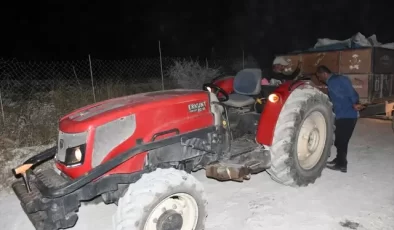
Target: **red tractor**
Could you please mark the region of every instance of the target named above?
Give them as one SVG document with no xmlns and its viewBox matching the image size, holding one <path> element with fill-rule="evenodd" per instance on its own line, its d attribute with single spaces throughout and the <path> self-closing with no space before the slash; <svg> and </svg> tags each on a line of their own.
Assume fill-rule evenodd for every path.
<svg viewBox="0 0 394 230">
<path fill-rule="evenodd" d="M 257 69 L 245 69 L 234 77 L 221 79 L 204 85 L 204 90 L 180 89 L 145 93 L 108 100 L 81 108 L 60 119 L 58 145 L 27 160 L 24 164 L 13 169 L 14 175 L 21 175 L 23 179 L 15 182 L 12 186 L 24 210 L 36 229 L 61 229 L 73 227 L 77 221 L 77 212 L 81 202 L 88 201 L 100 196 L 106 204 L 115 203 L 118 207 L 113 219 L 114 229 L 121 230 L 199 230 L 204 229 L 207 214 L 206 207 L 207 202 L 202 185 L 190 174 L 201 169 L 205 169 L 207 177 L 219 180 L 243 181 L 252 175 L 266 170 L 276 182 L 291 186 L 306 186 L 320 177 L 330 153 L 334 128 L 334 116 L 329 98 L 323 93 L 306 81 L 295 80 L 287 82 L 274 89 L 261 87 L 261 71 Z M 41 163 L 53 158 L 57 169 L 33 169 Z M 256 100 L 265 105 L 257 113 L 254 105 Z M 263 98 L 259 96 L 263 90 L 269 95 Z"/>
</svg>

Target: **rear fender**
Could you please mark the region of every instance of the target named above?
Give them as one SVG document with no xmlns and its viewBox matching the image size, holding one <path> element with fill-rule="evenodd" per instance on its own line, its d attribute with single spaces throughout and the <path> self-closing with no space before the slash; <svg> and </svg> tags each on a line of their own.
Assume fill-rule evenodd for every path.
<svg viewBox="0 0 394 230">
<path fill-rule="evenodd" d="M 261 115 L 257 129 L 256 140 L 259 144 L 270 146 L 272 145 L 273 137 L 277 121 L 282 110 L 283 106 L 293 90 L 300 86 L 306 83 L 301 81 L 295 83 L 289 90 L 291 80 L 281 85 L 273 92 L 280 96 L 280 100 L 276 103 L 274 103 L 267 101 L 267 102 Z"/>
</svg>

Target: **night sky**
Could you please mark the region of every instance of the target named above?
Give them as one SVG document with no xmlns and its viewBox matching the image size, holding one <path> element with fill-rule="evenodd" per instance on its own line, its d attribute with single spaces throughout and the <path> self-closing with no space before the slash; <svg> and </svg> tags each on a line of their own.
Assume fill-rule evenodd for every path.
<svg viewBox="0 0 394 230">
<path fill-rule="evenodd" d="M 260 62 L 271 61 L 274 54 L 284 53 L 313 46 L 318 38 L 325 37 L 342 40 L 360 32 L 366 36 L 376 34 L 380 42 L 394 42 L 393 26 L 394 22 L 393 11 L 387 1 L 339 1 L 251 0 L 219 1 L 180 1 L 176 0 L 158 1 L 139 1 L 135 0 L 121 1 L 55 1 L 14 1 L 2 2 L 1 13 L 1 57 L 22 60 L 65 60 L 86 59 L 88 54 L 101 59 L 117 59 L 141 57 L 158 57 L 158 40 L 161 40 L 163 56 L 216 58 L 241 57 L 243 48 L 246 55 L 252 55 Z"/>
</svg>

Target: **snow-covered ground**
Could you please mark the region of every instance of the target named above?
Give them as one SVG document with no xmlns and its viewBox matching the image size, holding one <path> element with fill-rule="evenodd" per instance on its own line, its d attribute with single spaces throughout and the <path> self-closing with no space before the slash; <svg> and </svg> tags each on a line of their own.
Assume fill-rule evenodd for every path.
<svg viewBox="0 0 394 230">
<path fill-rule="evenodd" d="M 347 174 L 332 171 L 324 170 L 323 175 L 315 184 L 302 188 L 292 188 L 280 185 L 271 180 L 266 173 L 262 173 L 243 183 L 229 182 L 219 182 L 205 178 L 203 171 L 194 175 L 204 183 L 209 200 L 208 210 L 209 214 L 206 226 L 206 230 L 256 230 L 260 229 L 279 230 L 319 230 L 332 229 L 385 230 L 394 229 L 394 135 L 388 121 L 365 119 L 360 119 L 349 147 L 349 165 Z M 116 209 L 116 205 L 94 204 L 81 206 L 78 224 L 72 229 L 79 230 L 104 230 L 111 229 L 111 217 Z M 14 230 L 25 230 L 34 229 L 20 207 L 17 198 L 8 194 L 2 194 L 0 198 L 0 217 L 1 229 Z"/>
</svg>

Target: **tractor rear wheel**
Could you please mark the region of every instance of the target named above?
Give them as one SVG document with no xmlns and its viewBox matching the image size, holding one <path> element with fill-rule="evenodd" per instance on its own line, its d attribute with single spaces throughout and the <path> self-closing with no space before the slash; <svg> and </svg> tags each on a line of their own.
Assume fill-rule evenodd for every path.
<svg viewBox="0 0 394 230">
<path fill-rule="evenodd" d="M 394 112 L 392 112 L 392 129 L 394 132 Z"/>
<path fill-rule="evenodd" d="M 203 230 L 205 225 L 206 215 L 207 217 L 206 206 L 207 202 L 205 196 L 202 184 L 191 175 L 183 171 L 172 169 L 158 169 L 150 173 L 145 174 L 135 183 L 130 185 L 124 196 L 120 198 L 117 211 L 113 218 L 114 229 L 121 230 Z"/>
<path fill-rule="evenodd" d="M 335 116 L 332 110 L 332 104 L 327 95 L 314 87 L 306 85 L 294 90 L 286 101 L 278 119 L 275 130 L 271 149 L 272 155 L 272 165 L 267 171 L 274 180 L 282 184 L 293 186 L 306 186 L 312 183 L 321 176 L 322 170 L 324 169 L 331 150 L 335 126 L 334 118 Z"/>
</svg>

